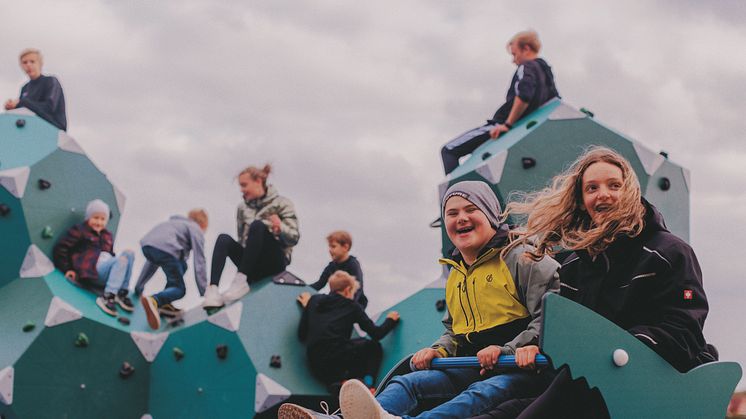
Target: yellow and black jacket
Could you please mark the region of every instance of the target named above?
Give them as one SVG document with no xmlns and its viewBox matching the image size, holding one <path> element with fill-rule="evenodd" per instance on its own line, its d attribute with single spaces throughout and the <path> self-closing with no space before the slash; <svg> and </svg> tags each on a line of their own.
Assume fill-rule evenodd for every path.
<svg viewBox="0 0 746 419">
<path fill-rule="evenodd" d="M 503 354 L 514 354 L 516 348 L 531 344 L 537 344 L 541 325 L 541 297 L 548 292 L 559 292 L 558 263 L 548 256 L 537 262 L 522 256 L 529 246 L 520 246 L 511 250 L 504 259 L 500 258 L 500 252 L 507 242 L 508 228 L 504 224 L 482 250 L 473 265 L 467 266 L 458 252 L 454 252 L 454 258 L 440 258 L 440 263 L 450 266 L 450 272 L 446 284 L 446 300 L 448 311 L 444 320 L 445 332 L 432 346 L 444 356 L 469 356 L 490 345 L 500 345 Z"/>
</svg>

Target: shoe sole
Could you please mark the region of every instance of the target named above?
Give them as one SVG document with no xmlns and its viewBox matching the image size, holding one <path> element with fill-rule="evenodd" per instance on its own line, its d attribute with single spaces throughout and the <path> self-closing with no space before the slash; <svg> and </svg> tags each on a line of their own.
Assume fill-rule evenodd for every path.
<svg viewBox="0 0 746 419">
<path fill-rule="evenodd" d="M 294 404 L 287 403 L 282 405 L 281 405 L 278 411 L 278 419 L 314 419 L 314 415 L 307 411 L 306 409 Z"/>
<path fill-rule="evenodd" d="M 157 311 L 157 307 L 155 307 L 149 297 L 141 296 L 140 301 L 142 305 L 146 315 L 148 324 L 152 329 L 157 330 L 160 328 L 160 317 Z"/>
<path fill-rule="evenodd" d="M 347 419 L 385 419 L 381 409 L 368 387 L 358 380 L 346 380 L 342 386 L 339 397 L 342 416 Z"/>
<path fill-rule="evenodd" d="M 117 316 L 117 312 L 116 310 L 112 310 L 107 307 L 106 306 L 103 299 L 99 297 L 99 298 L 96 299 L 96 305 L 103 311 L 107 314 L 111 316 L 115 317 Z"/>
<path fill-rule="evenodd" d="M 134 311 L 134 307 L 133 306 L 129 306 L 118 300 L 116 300 L 116 304 L 117 303 L 119 307 L 128 312 L 131 313 Z"/>
</svg>

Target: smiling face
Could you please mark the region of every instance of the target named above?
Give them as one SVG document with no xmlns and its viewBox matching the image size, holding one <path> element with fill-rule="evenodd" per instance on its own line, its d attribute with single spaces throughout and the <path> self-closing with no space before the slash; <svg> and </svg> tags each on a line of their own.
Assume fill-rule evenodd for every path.
<svg viewBox="0 0 746 419">
<path fill-rule="evenodd" d="M 97 233 L 99 233 L 106 227 L 107 221 L 107 214 L 98 212 L 92 214 L 90 218 L 87 221 L 88 226 Z"/>
<path fill-rule="evenodd" d="M 490 224 L 485 214 L 475 205 L 462 197 L 456 196 L 452 196 L 446 203 L 444 212 L 446 231 L 449 238 L 462 255 L 466 263 L 471 264 L 475 261 L 480 251 L 494 235 L 496 231 Z"/>
<path fill-rule="evenodd" d="M 251 200 L 259 198 L 263 196 L 266 192 L 262 181 L 260 178 L 252 179 L 251 174 L 245 173 L 240 175 L 238 179 L 240 188 L 244 199 L 247 200 Z"/>
<path fill-rule="evenodd" d="M 618 166 L 602 161 L 594 163 L 587 167 L 582 177 L 582 204 L 581 208 L 588 213 L 594 224 L 599 225 L 603 217 L 603 214 L 615 208 L 619 200 L 624 180 L 622 171 Z"/>
</svg>

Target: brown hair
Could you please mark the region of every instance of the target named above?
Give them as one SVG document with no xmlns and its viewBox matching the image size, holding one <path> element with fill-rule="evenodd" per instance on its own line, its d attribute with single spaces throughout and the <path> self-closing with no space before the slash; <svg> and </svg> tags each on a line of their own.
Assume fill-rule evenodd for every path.
<svg viewBox="0 0 746 419">
<path fill-rule="evenodd" d="M 515 44 L 520 49 L 527 47 L 536 53 L 540 51 L 541 47 L 541 43 L 537 32 L 533 30 L 525 30 L 527 31 L 522 31 L 514 35 L 507 44 L 507 48 L 509 49 L 511 44 Z"/>
<path fill-rule="evenodd" d="M 329 244 L 336 242 L 342 246 L 347 245 L 350 249 L 352 245 L 352 240 L 351 235 L 346 231 L 342 230 L 338 230 L 330 233 L 326 238 Z"/>
<path fill-rule="evenodd" d="M 637 236 L 643 230 L 645 209 L 641 201 L 641 193 L 638 179 L 629 162 L 622 156 L 609 148 L 594 146 L 588 149 L 564 172 L 554 177 L 550 186 L 540 191 L 528 194 L 519 194 L 518 202 L 510 202 L 502 216 L 504 218 L 512 214 L 522 214 L 528 216 L 525 224 L 512 232 L 513 242 L 503 250 L 503 254 L 519 244 L 534 243 L 535 250 L 527 253 L 533 260 L 539 260 L 545 255 L 552 255 L 560 247 L 570 250 L 584 249 L 593 255 L 603 252 L 618 236 L 625 235 L 631 237 Z M 621 168 L 623 181 L 619 200 L 612 210 L 605 214 L 599 225 L 593 223 L 588 213 L 582 206 L 582 178 L 588 167 L 597 162 L 605 162 Z"/>
<path fill-rule="evenodd" d="M 206 228 L 208 224 L 208 216 L 205 210 L 200 208 L 189 210 L 188 214 L 188 218 L 194 221 L 198 224 L 203 228 Z"/>
<path fill-rule="evenodd" d="M 359 287 L 359 282 L 351 275 L 347 271 L 338 270 L 330 276 L 328 281 L 331 292 L 339 292 L 345 289 L 350 286 L 353 286 L 355 292 Z"/>
<path fill-rule="evenodd" d="M 241 171 L 238 175 L 238 177 L 246 174 L 250 176 L 252 180 L 257 181 L 255 180 L 261 179 L 263 185 L 266 190 L 266 182 L 269 175 L 272 170 L 271 164 L 267 163 L 260 169 L 255 166 L 251 166 L 247 167 Z"/>
</svg>

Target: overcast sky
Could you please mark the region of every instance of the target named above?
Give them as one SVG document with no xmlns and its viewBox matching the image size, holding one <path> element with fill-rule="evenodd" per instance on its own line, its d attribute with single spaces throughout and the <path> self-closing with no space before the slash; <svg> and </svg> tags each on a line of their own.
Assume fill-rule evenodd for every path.
<svg viewBox="0 0 746 419">
<path fill-rule="evenodd" d="M 553 67 L 559 91 L 569 104 L 594 110 L 597 120 L 638 140 L 654 150 L 666 150 L 673 161 L 692 170 L 691 243 L 698 254 L 711 307 L 704 333 L 720 350 L 722 359 L 746 363 L 744 254 L 746 179 L 746 3 L 741 1 L 540 2 L 456 1 L 266 1 L 183 1 L 175 2 L 61 1 L 4 2 L 0 19 L 0 96 L 15 97 L 26 78 L 17 65 L 17 52 L 26 47 L 40 48 L 45 56 L 45 73 L 58 76 L 65 90 L 70 134 L 128 197 L 116 249 L 136 248 L 139 239 L 156 223 L 194 207 L 205 207 L 211 218 L 207 237 L 208 259 L 217 233 L 235 234 L 235 208 L 241 197 L 234 177 L 243 167 L 271 162 L 276 170 L 269 181 L 296 204 L 302 236 L 289 269 L 308 281 L 315 280 L 329 259 L 324 236 L 333 229 L 348 229 L 354 237 L 353 253 L 362 261 L 371 314 L 391 305 L 438 277 L 439 232 L 427 226 L 438 214 L 437 185 L 443 180 L 438 148 L 456 134 L 484 122 L 502 102 L 514 68 L 504 46 L 513 33 L 530 27 L 539 31 L 544 45 L 542 54 Z M 190 269 L 188 301 L 197 302 Z"/>
</svg>

